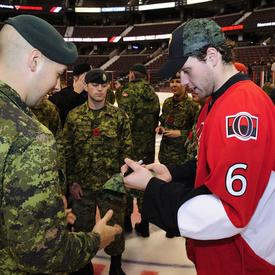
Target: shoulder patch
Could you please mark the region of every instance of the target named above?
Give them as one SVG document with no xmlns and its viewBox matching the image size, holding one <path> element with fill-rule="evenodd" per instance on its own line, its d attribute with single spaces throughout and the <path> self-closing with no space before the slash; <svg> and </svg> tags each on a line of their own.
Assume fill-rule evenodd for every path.
<svg viewBox="0 0 275 275">
<path fill-rule="evenodd" d="M 226 116 L 226 137 L 228 138 L 235 137 L 240 140 L 245 141 L 252 139 L 256 140 L 257 139 L 258 129 L 258 117 L 254 116 L 249 113 L 245 112 L 240 112 L 234 115 Z"/>
</svg>

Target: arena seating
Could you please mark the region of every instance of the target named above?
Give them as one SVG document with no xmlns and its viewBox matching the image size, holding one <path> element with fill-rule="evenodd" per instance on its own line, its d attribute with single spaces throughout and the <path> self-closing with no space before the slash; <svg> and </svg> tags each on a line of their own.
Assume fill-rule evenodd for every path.
<svg viewBox="0 0 275 275">
<path fill-rule="evenodd" d="M 247 47 L 239 47 L 234 50 L 236 60 L 243 63 L 248 66 L 256 62 L 258 64 L 261 62 L 267 62 L 271 57 L 271 47 L 269 46 L 249 46 Z"/>
<path fill-rule="evenodd" d="M 122 31 L 127 27 L 123 25 L 121 26 L 75 26 L 74 30 L 73 35 L 72 37 L 79 38 L 90 37 L 95 38 L 99 38 L 117 36 L 121 34 L 123 32 Z"/>
<path fill-rule="evenodd" d="M 258 30 L 265 31 L 269 31 L 273 29 L 274 32 L 274 24 L 273 26 L 257 28 L 257 23 L 265 23 L 274 22 L 275 18 L 275 8 L 269 8 L 267 9 L 255 10 L 252 14 L 245 19 L 242 23 L 245 27 L 245 31 L 251 32 L 260 31 Z"/>
<path fill-rule="evenodd" d="M 226 15 L 217 16 L 210 18 L 213 20 L 222 27 L 227 26 L 233 25 L 243 14 L 243 12 L 239 12 L 239 13 L 230 14 Z"/>
<path fill-rule="evenodd" d="M 120 58 L 115 62 L 110 65 L 106 70 L 111 71 L 117 71 L 119 75 L 122 75 L 128 73 L 129 69 L 133 64 L 138 63 L 144 63 L 149 60 L 150 56 L 151 55 L 143 54 L 139 54 L 135 55 L 126 55 L 120 56 Z"/>
<path fill-rule="evenodd" d="M 70 65 L 70 68 L 73 68 L 73 66 L 82 63 L 86 63 L 90 64 L 93 68 L 98 68 L 106 62 L 109 58 L 109 56 L 107 55 L 80 55 L 77 60 L 77 61 L 74 65 Z"/>
<path fill-rule="evenodd" d="M 133 36 L 152 35 L 164 34 L 168 34 L 172 32 L 175 28 L 179 26 L 181 22 L 179 21 L 174 21 L 172 22 L 158 23 L 142 24 L 138 24 L 134 25 L 134 28 L 128 33 L 126 37 Z"/>
</svg>

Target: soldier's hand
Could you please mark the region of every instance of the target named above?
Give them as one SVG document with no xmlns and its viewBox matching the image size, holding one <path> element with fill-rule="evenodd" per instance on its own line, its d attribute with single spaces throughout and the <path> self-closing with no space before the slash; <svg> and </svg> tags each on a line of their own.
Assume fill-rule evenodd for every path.
<svg viewBox="0 0 275 275">
<path fill-rule="evenodd" d="M 82 200 L 81 199 L 83 195 L 83 192 L 81 187 L 78 183 L 74 182 L 70 187 L 70 192 L 74 199 L 78 200 Z"/>
<path fill-rule="evenodd" d="M 158 126 L 155 130 L 156 133 L 160 135 L 164 133 L 165 132 L 165 128 L 161 126 Z"/>
<path fill-rule="evenodd" d="M 99 234 L 100 236 L 100 248 L 104 248 L 110 244 L 115 238 L 116 235 L 121 233 L 122 232 L 122 228 L 118 225 L 116 224 L 113 226 L 107 225 L 107 222 L 111 219 L 113 214 L 113 210 L 108 210 L 104 217 L 98 221 L 95 225 L 93 229 L 93 232 L 95 232 Z"/>
<path fill-rule="evenodd" d="M 121 167 L 121 172 L 124 176 L 124 174 L 129 168 L 130 167 L 133 171 L 131 174 L 123 178 L 126 187 L 133 188 L 139 190 L 145 190 L 149 181 L 153 176 L 151 171 L 144 167 L 144 165 L 139 164 L 135 161 L 127 158 L 124 160 L 126 164 Z"/>
<path fill-rule="evenodd" d="M 164 135 L 165 136 L 171 138 L 176 138 L 181 136 L 181 134 L 180 130 L 167 130 L 163 133 Z"/>
<path fill-rule="evenodd" d="M 74 80 L 73 85 L 74 91 L 77 93 L 81 93 L 84 89 L 86 85 L 85 80 L 84 82 L 85 78 L 85 74 L 87 73 L 82 73 L 84 74 L 81 74 L 78 78 Z"/>
<path fill-rule="evenodd" d="M 73 225 L 76 219 L 76 217 L 72 211 L 72 209 L 68 209 L 67 206 L 68 206 L 66 197 L 64 196 L 62 197 L 63 199 L 64 208 L 65 212 L 67 221 L 68 224 L 72 224 Z"/>
</svg>

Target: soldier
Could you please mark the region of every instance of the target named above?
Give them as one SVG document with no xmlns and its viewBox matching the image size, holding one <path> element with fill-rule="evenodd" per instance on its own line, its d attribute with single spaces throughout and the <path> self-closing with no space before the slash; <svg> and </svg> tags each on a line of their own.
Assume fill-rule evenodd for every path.
<svg viewBox="0 0 275 275">
<path fill-rule="evenodd" d="M 89 232 L 69 233 L 66 228 L 67 224 L 58 176 L 56 144 L 52 133 L 36 119 L 28 106 L 34 106 L 50 91 L 56 87 L 59 76 L 65 71 L 66 65 L 75 62 L 78 53 L 74 44 L 65 42 L 62 36 L 47 22 L 37 17 L 28 15 L 19 15 L 6 21 L 0 33 L 0 151 L 0 235 L 0 274 L 6 275 L 23 275 L 33 273 L 51 273 L 72 271 L 87 264 L 99 249 L 108 245 L 121 230 L 119 226 L 107 226 L 106 222 L 112 217 L 112 210 L 96 224 L 93 230 Z"/>
<path fill-rule="evenodd" d="M 165 99 L 162 109 L 162 113 L 159 119 L 161 125 L 156 128 L 156 133 L 163 134 L 160 146 L 159 156 L 159 161 L 164 164 L 168 165 L 183 164 L 186 158 L 186 148 L 185 143 L 188 137 L 188 135 L 194 123 L 196 115 L 198 108 L 196 104 L 188 96 L 187 91 L 187 87 L 181 85 L 180 77 L 180 73 L 176 73 L 170 80 L 170 89 L 174 96 Z"/>
<path fill-rule="evenodd" d="M 150 163 L 154 161 L 155 155 L 155 128 L 157 127 L 160 108 L 159 100 L 152 86 L 146 81 L 147 71 L 146 67 L 142 64 L 135 64 L 130 68 L 129 75 L 129 82 L 122 91 L 118 101 L 119 106 L 126 111 L 130 119 L 131 130 L 133 142 L 133 151 L 134 159 L 138 161 L 143 159 L 143 163 Z M 138 234 L 144 237 L 149 237 L 149 223 L 143 219 L 140 224 L 136 224 L 135 228 Z M 127 204 L 127 212 L 125 218 L 125 225 L 130 232 L 132 228 L 130 217 L 133 210 L 133 199 L 130 197 Z M 136 193 L 133 195 L 137 196 L 139 210 L 141 210 L 142 202 L 142 192 L 130 191 Z"/>
<path fill-rule="evenodd" d="M 40 102 L 31 108 L 31 109 L 36 116 L 38 120 L 50 130 L 54 134 L 55 138 L 57 135 L 61 130 L 61 122 L 57 108 L 52 102 L 47 99 L 47 97 L 44 97 Z"/>
<path fill-rule="evenodd" d="M 188 137 L 185 142 L 186 150 L 186 162 L 188 161 L 192 161 L 196 162 L 197 158 L 198 141 L 197 138 L 201 129 L 200 129 L 196 127 L 197 123 L 197 120 L 201 110 L 204 105 L 209 98 L 210 97 L 203 98 L 199 98 L 196 94 L 192 94 L 192 89 L 189 89 L 190 93 L 191 93 L 193 102 L 197 103 L 198 109 L 194 119 L 195 123 L 194 123 L 192 128 L 188 135 Z"/>
<path fill-rule="evenodd" d="M 89 232 L 95 223 L 96 211 L 96 205 L 99 209 L 102 216 L 111 208 L 114 209 L 114 214 L 110 223 L 115 223 L 123 225 L 124 219 L 124 211 L 126 203 L 125 194 L 112 189 L 112 192 L 106 191 L 103 186 L 113 175 L 120 172 L 120 167 L 125 157 L 131 155 L 132 143 L 130 132 L 130 125 L 125 113 L 116 107 L 106 102 L 106 94 L 109 87 L 106 73 L 100 69 L 93 69 L 86 74 L 85 81 L 87 83 L 88 101 L 70 112 L 67 117 L 64 128 L 63 137 L 63 143 L 65 154 L 67 173 L 67 177 L 73 202 L 72 207 L 74 212 L 78 217 L 74 226 L 74 230 Z M 125 274 L 121 267 L 121 256 L 124 250 L 125 242 L 123 234 L 119 234 L 111 245 L 106 248 L 107 254 L 111 255 L 110 275 L 121 275 Z M 90 274 L 80 269 L 79 272 L 73 274 Z"/>
</svg>

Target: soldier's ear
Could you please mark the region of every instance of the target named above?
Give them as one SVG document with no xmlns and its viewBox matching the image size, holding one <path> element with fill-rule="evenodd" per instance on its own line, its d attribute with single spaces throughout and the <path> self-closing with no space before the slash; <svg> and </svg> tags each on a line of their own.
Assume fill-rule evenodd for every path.
<svg viewBox="0 0 275 275">
<path fill-rule="evenodd" d="M 36 49 L 33 49 L 29 55 L 28 60 L 28 64 L 31 71 L 34 72 L 36 71 L 39 64 L 41 60 L 41 56 L 42 56 L 41 52 Z"/>
</svg>

